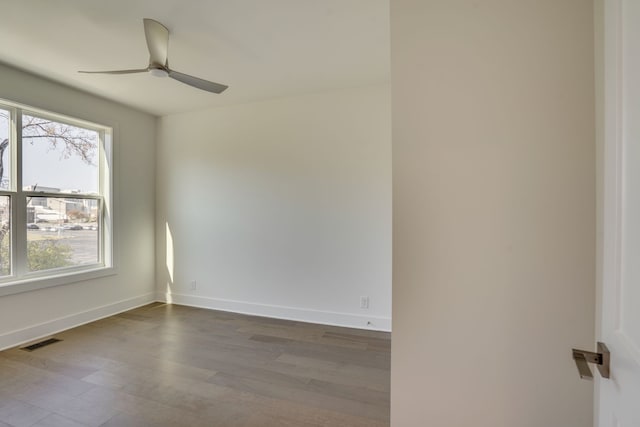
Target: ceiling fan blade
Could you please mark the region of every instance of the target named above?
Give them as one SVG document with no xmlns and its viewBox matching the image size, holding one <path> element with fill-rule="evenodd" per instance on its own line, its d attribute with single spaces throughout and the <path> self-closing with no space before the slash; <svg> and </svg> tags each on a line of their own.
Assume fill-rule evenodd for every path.
<svg viewBox="0 0 640 427">
<path fill-rule="evenodd" d="M 160 23 L 151 19 L 145 18 L 143 19 L 145 36 L 150 56 L 150 63 L 165 66 L 167 66 L 169 33 L 168 29 Z"/>
<path fill-rule="evenodd" d="M 143 69 L 134 69 L 124 70 L 102 71 L 78 71 L 79 73 L 96 74 L 129 74 L 147 72 L 150 70 L 147 68 Z"/>
<path fill-rule="evenodd" d="M 191 86 L 199 89 L 214 93 L 219 94 L 228 88 L 229 86 L 205 80 L 192 76 L 175 71 L 169 69 L 168 76 L 174 79 Z"/>
</svg>

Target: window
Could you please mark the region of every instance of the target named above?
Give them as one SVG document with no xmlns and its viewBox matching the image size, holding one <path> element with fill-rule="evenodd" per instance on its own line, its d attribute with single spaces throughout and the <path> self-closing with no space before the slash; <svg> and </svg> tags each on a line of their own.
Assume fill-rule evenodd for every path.
<svg viewBox="0 0 640 427">
<path fill-rule="evenodd" d="M 110 169 L 111 129 L 106 127 L 7 102 L 0 101 L 0 287 L 54 278 L 86 273 L 111 267 L 111 203 L 109 199 L 111 183 Z"/>
</svg>

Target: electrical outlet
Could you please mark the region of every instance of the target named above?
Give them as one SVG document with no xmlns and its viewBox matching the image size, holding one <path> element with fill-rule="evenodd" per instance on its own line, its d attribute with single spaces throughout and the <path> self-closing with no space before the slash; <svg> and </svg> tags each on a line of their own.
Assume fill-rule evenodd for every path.
<svg viewBox="0 0 640 427">
<path fill-rule="evenodd" d="M 194 280 L 189 283 L 189 289 L 192 290 L 196 290 L 197 286 L 197 284 L 195 280 Z"/>
<path fill-rule="evenodd" d="M 361 296 L 360 299 L 360 308 L 363 309 L 368 309 L 369 307 L 369 297 L 367 296 Z"/>
</svg>

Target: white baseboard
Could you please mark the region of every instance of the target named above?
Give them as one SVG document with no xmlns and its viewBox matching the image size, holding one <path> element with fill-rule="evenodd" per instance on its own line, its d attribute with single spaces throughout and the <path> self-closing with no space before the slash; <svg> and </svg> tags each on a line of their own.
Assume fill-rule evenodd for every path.
<svg viewBox="0 0 640 427">
<path fill-rule="evenodd" d="M 164 302 L 195 307 L 259 316 L 312 323 L 353 328 L 391 332 L 391 319 L 386 317 L 369 316 L 356 314 L 332 312 L 255 303 L 172 293 L 170 294 L 158 293 L 157 300 Z"/>
<path fill-rule="evenodd" d="M 6 349 L 58 333 L 62 331 L 126 311 L 155 301 L 155 293 L 149 293 L 140 296 L 120 301 L 95 308 L 24 328 L 6 333 L 0 335 L 0 351 Z"/>
</svg>

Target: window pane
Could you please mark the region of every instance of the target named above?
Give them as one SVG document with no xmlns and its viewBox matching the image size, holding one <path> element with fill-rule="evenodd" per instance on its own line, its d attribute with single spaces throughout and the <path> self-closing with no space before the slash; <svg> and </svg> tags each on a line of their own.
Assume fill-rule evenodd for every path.
<svg viewBox="0 0 640 427">
<path fill-rule="evenodd" d="M 22 133 L 22 174 L 24 190 L 34 191 L 97 194 L 99 190 L 98 154 L 99 140 L 98 132 L 34 116 L 22 114 Z"/>
<path fill-rule="evenodd" d="M 10 221 L 11 215 L 10 200 L 10 196 L 0 196 L 0 276 L 6 276 L 11 274 L 11 244 Z"/>
<path fill-rule="evenodd" d="M 98 199 L 32 197 L 27 199 L 27 258 L 29 271 L 37 271 L 72 266 L 95 264 L 99 262 L 99 231 L 98 220 L 100 216 Z"/>
<path fill-rule="evenodd" d="M 10 147 L 10 112 L 0 108 L 0 188 L 5 190 L 10 189 L 11 166 Z"/>
</svg>

